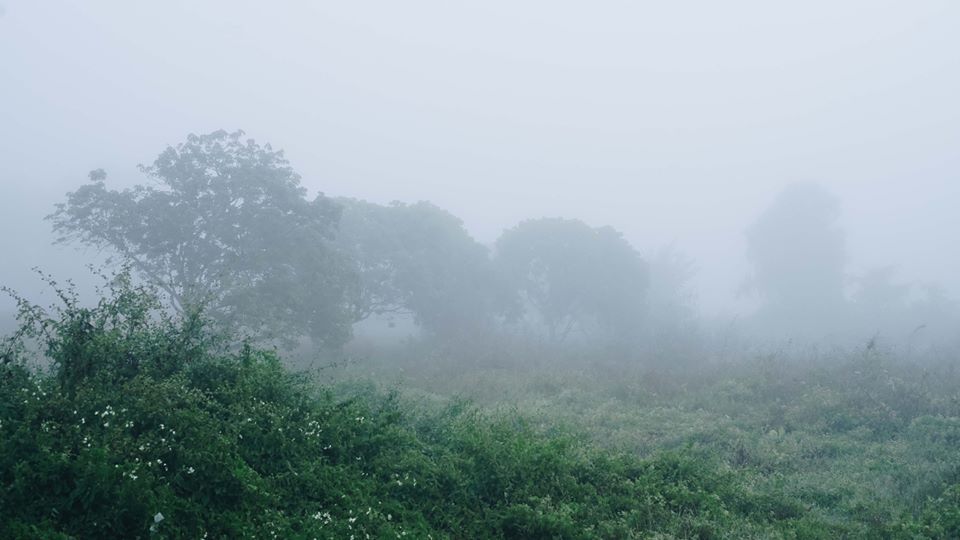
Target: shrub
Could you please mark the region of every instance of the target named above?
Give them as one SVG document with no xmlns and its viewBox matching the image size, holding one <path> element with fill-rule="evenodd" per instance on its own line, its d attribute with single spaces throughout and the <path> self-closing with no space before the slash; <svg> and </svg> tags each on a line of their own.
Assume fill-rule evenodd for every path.
<svg viewBox="0 0 960 540">
<path fill-rule="evenodd" d="M 287 372 L 275 353 L 230 343 L 209 334 L 200 313 L 174 319 L 159 312 L 156 298 L 121 274 L 97 306 L 85 309 L 68 293 L 63 293 L 64 305 L 51 314 L 21 301 L 22 328 L 6 343 L 0 375 L 0 537 L 86 538 L 205 537 L 348 538 L 409 536 L 419 538 L 632 538 L 661 534 L 675 537 L 770 536 L 795 521 L 808 530 L 820 530 L 817 519 L 802 514 L 792 500 L 753 493 L 726 468 L 689 450 L 666 453 L 644 460 L 583 445 L 572 433 L 541 434 L 515 412 L 484 413 L 458 401 L 443 409 L 414 410 L 400 396 L 362 389 L 344 390 L 318 387 L 305 377 Z M 28 368 L 42 353 L 48 359 L 49 369 Z M 30 347 L 31 337 L 43 347 Z"/>
</svg>

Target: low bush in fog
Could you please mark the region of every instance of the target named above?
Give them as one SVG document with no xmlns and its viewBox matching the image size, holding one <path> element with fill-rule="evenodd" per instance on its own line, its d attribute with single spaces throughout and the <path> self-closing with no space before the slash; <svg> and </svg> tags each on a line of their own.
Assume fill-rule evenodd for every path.
<svg viewBox="0 0 960 540">
<path fill-rule="evenodd" d="M 833 525 L 809 522 L 794 502 L 756 494 L 723 464 L 687 451 L 670 451 L 645 460 L 579 443 L 572 432 L 544 432 L 515 413 L 486 413 L 458 402 L 445 407 L 414 407 L 396 395 L 372 392 L 363 387 L 324 389 L 284 370 L 275 353 L 229 343 L 209 333 L 198 313 L 172 318 L 157 310 L 157 299 L 121 275 L 96 308 L 83 308 L 67 293 L 61 294 L 66 305 L 51 313 L 21 302 L 21 330 L 5 344 L 0 383 L 0 534 L 4 537 L 280 537 L 384 537 L 389 536 L 477 538 L 598 538 L 650 536 L 655 530 L 673 536 L 767 535 L 783 528 L 827 532 Z M 30 368 L 38 356 L 47 357 L 48 369 Z"/>
<path fill-rule="evenodd" d="M 356 360 L 336 372 L 343 380 L 378 380 L 389 386 L 401 385 L 407 395 L 443 402 L 446 396 L 465 396 L 484 408 L 509 407 L 546 432 L 558 425 L 571 426 L 601 448 L 654 459 L 666 452 L 680 452 L 731 471 L 752 493 L 777 505 L 775 522 L 785 537 L 954 538 L 960 529 L 956 494 L 960 479 L 957 439 L 960 422 L 960 374 L 951 363 L 922 365 L 905 362 L 895 350 L 869 344 L 852 351 L 799 349 L 776 355 L 766 354 L 690 369 L 597 357 L 588 351 L 566 350 L 566 355 L 542 356 L 543 350 L 518 351 L 513 344 L 499 352 L 514 351 L 522 361 L 498 354 L 488 341 L 482 354 L 448 348 L 431 358 L 429 344 L 413 342 L 404 347 L 352 347 Z"/>
<path fill-rule="evenodd" d="M 716 373 L 662 376 L 615 364 L 546 372 L 477 364 L 433 387 L 433 395 L 474 394 L 481 404 L 514 403 L 512 409 L 480 408 L 455 400 L 410 401 L 430 366 L 394 359 L 393 368 L 413 367 L 405 394 L 377 391 L 367 378 L 326 388 L 285 370 L 276 354 L 211 335 L 200 314 L 171 317 L 158 310 L 158 300 L 121 274 L 96 308 L 84 308 L 63 291 L 64 306 L 50 313 L 21 301 L 21 328 L 4 344 L 0 383 L 0 528 L 1 537 L 348 537 L 523 538 L 740 537 L 951 537 L 960 532 L 960 479 L 955 456 L 960 434 L 955 386 L 949 377 L 927 377 L 886 364 L 880 356 L 865 354 L 847 364 L 811 369 L 771 361 L 727 367 L 726 377 Z"/>
</svg>

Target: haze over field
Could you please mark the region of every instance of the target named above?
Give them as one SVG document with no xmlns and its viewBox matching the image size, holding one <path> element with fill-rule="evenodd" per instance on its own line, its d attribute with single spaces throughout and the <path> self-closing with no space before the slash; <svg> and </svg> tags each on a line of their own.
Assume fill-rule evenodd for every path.
<svg viewBox="0 0 960 540">
<path fill-rule="evenodd" d="M 839 199 L 850 275 L 893 263 L 904 282 L 939 282 L 956 297 L 960 291 L 960 256 L 955 236 L 960 227 L 960 153 L 960 34 L 960 5 L 952 1 L 810 2 L 785 6 L 761 2 L 626 3 L 490 2 L 468 6 L 443 2 L 384 3 L 162 2 L 43 2 L 4 0 L 0 28 L 0 254 L 0 281 L 32 295 L 40 289 L 31 266 L 84 281 L 83 265 L 96 257 L 67 246 L 54 247 L 46 215 L 95 168 L 106 168 L 113 188 L 145 182 L 134 165 L 151 162 L 164 147 L 182 141 L 186 134 L 243 128 L 250 137 L 283 149 L 310 191 L 379 202 L 428 200 L 460 217 L 474 237 L 487 245 L 522 219 L 560 216 L 615 227 L 646 256 L 670 242 L 696 261 L 695 287 L 704 315 L 748 313 L 757 302 L 737 294 L 750 271 L 744 233 L 787 184 L 815 181 Z"/>
<path fill-rule="evenodd" d="M 221 0 L 0 0 L 0 538 L 123 538 L 742 539 L 960 539 L 960 4 L 957 0 L 729 1 L 346 2 Z"/>
</svg>

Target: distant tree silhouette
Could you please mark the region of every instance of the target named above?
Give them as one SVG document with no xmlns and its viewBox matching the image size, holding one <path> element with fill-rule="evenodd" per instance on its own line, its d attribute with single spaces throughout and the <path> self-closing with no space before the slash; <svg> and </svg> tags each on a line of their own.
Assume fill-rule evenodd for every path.
<svg viewBox="0 0 960 540">
<path fill-rule="evenodd" d="M 837 223 L 840 213 L 839 201 L 817 183 L 798 183 L 786 187 L 771 205 L 747 231 L 747 256 L 754 269 L 747 286 L 760 294 L 764 303 L 758 316 L 763 324 L 801 333 L 830 331 L 832 325 L 840 320 L 845 309 L 844 288 L 845 244 L 844 233 Z"/>
<path fill-rule="evenodd" d="M 409 204 L 395 202 L 385 206 L 353 199 L 336 199 L 344 209 L 335 245 L 351 260 L 360 279 L 361 297 L 356 318 L 362 320 L 372 315 L 397 314 L 411 315 L 422 328 L 438 336 L 451 336 L 479 328 L 491 322 L 496 314 L 503 312 L 509 302 L 507 289 L 493 271 L 488 249 L 471 237 L 459 218 L 428 202 Z"/>
<path fill-rule="evenodd" d="M 496 260 L 499 270 L 509 279 L 522 300 L 526 316 L 540 323 L 553 343 L 561 343 L 575 330 L 587 334 L 599 332 L 606 338 L 620 340 L 636 338 L 644 315 L 649 270 L 647 264 L 619 232 L 609 227 L 593 228 L 578 220 L 552 218 L 525 221 L 504 233 L 496 243 Z"/>
</svg>

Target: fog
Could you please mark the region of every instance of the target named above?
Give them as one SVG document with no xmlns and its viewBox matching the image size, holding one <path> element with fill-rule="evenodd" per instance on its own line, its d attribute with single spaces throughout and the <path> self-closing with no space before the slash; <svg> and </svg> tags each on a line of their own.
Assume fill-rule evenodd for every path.
<svg viewBox="0 0 960 540">
<path fill-rule="evenodd" d="M 0 0 L 0 538 L 810 538 L 960 538 L 960 2 L 953 0 L 504 1 Z"/>
<path fill-rule="evenodd" d="M 136 167 L 193 133 L 243 129 L 249 137 L 283 150 L 309 191 L 382 203 L 428 201 L 456 216 L 479 242 L 491 246 L 504 230 L 527 218 L 562 217 L 617 229 L 647 259 L 668 245 L 695 262 L 691 291 L 703 318 L 749 317 L 760 301 L 743 286 L 751 278 L 746 232 L 789 184 L 814 182 L 838 200 L 838 226 L 844 236 L 844 273 L 851 279 L 892 264 L 896 281 L 911 284 L 938 283 L 952 297 L 960 296 L 960 256 L 954 235 L 959 229 L 960 55 L 960 6 L 951 1 L 849 1 L 777 5 L 766 2 L 598 3 L 538 2 L 323 4 L 304 2 L 46 2 L 3 0 L 0 26 L 0 281 L 32 297 L 43 290 L 31 267 L 89 284 L 84 265 L 100 261 L 95 250 L 52 244 L 51 224 L 43 219 L 96 168 L 104 168 L 114 189 L 146 182 Z"/>
</svg>

